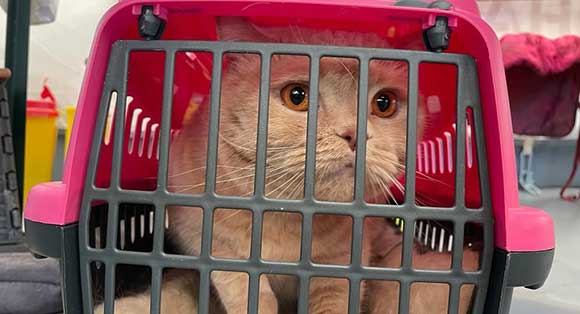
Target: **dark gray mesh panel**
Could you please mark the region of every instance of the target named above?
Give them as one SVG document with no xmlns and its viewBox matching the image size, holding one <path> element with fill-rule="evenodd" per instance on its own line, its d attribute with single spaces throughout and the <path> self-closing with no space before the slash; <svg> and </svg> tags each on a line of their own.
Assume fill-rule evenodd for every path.
<svg viewBox="0 0 580 314">
<path fill-rule="evenodd" d="M 138 265 L 151 267 L 152 313 L 158 313 L 160 304 L 161 275 L 164 268 L 186 268 L 199 270 L 200 280 L 199 313 L 208 313 L 211 271 L 218 270 L 245 272 L 249 274 L 249 313 L 257 313 L 259 277 L 263 272 L 295 276 L 299 278 L 298 313 L 307 313 L 310 277 L 341 277 L 350 280 L 349 313 L 359 313 L 360 283 L 364 280 L 382 280 L 399 281 L 400 287 L 399 313 L 409 313 L 410 285 L 415 282 L 449 283 L 449 313 L 457 313 L 461 286 L 474 283 L 477 287 L 472 313 L 482 313 L 490 271 L 493 242 L 492 216 L 476 65 L 472 57 L 458 54 L 440 54 L 412 51 L 299 45 L 176 41 L 119 41 L 112 48 L 91 154 L 81 213 L 79 242 L 84 311 L 92 313 L 91 276 L 91 263 L 99 262 L 104 272 L 104 296 L 107 313 L 113 313 L 116 265 Z M 287 54 L 306 55 L 310 57 L 310 90 L 318 90 L 320 57 L 355 57 L 360 63 L 359 97 L 357 134 L 365 134 L 367 126 L 367 93 L 369 62 L 373 59 L 405 60 L 409 66 L 409 84 L 405 202 L 401 205 L 368 204 L 364 201 L 366 141 L 357 141 L 354 201 L 349 203 L 323 202 L 314 199 L 314 186 L 318 101 L 318 93 L 312 93 L 309 100 L 304 200 L 269 199 L 264 196 L 265 188 L 270 60 L 273 54 Z M 215 192 L 222 55 L 227 52 L 258 53 L 262 59 L 255 182 L 255 195 L 249 198 L 219 196 Z M 418 67 L 421 62 L 454 64 L 458 70 L 456 133 L 455 207 L 450 208 L 422 207 L 415 204 L 415 187 L 417 139 Z M 206 191 L 201 195 L 186 195 L 167 192 L 167 179 L 175 56 L 176 51 L 200 51 L 213 53 L 209 142 L 207 158 Z M 124 190 L 120 188 L 121 160 L 123 143 L 128 57 L 131 50 L 153 50 L 166 52 L 158 176 L 158 188 L 154 191 Z M 454 232 L 452 266 L 448 271 L 415 270 L 412 266 L 414 228 L 404 228 L 402 266 L 396 270 L 361 266 L 361 252 L 364 217 L 400 217 L 409 227 L 419 220 L 436 220 L 452 222 Z M 96 200 L 108 202 L 107 222 L 118 222 L 121 208 L 130 204 L 151 204 L 155 219 L 151 250 L 134 251 L 118 250 L 115 241 L 109 240 L 103 249 L 91 247 L 91 204 Z M 245 208 L 253 210 L 252 246 L 249 260 L 233 260 L 211 257 L 212 211 L 216 208 Z M 301 260 L 295 263 L 263 261 L 261 255 L 262 216 L 266 210 L 296 211 L 303 213 Z M 314 214 L 338 214 L 351 216 L 353 220 L 352 261 L 348 266 L 315 264 L 311 260 L 312 223 Z M 200 256 L 176 256 L 163 253 L 165 207 L 175 205 L 203 207 L 203 240 Z M 482 208 L 472 210 L 464 207 L 466 110 L 472 107 L 480 177 Z M 115 117 L 114 147 L 110 189 L 95 188 L 94 182 L 106 119 L 109 96 L 114 91 L 118 93 Z M 484 246 L 481 268 L 476 272 L 464 272 L 462 265 L 465 226 L 467 222 L 480 224 L 484 231 Z M 119 223 L 106 223 L 106 239 L 118 239 Z"/>
</svg>

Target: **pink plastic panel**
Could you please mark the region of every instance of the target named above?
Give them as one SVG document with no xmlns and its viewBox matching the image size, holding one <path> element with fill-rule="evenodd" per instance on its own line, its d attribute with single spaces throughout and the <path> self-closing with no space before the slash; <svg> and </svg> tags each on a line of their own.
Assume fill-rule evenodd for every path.
<svg viewBox="0 0 580 314">
<path fill-rule="evenodd" d="M 198 40 L 215 40 L 214 16 L 235 15 L 253 16 L 256 23 L 285 23 L 285 18 L 291 17 L 300 25 L 314 25 L 358 31 L 375 31 L 386 36 L 392 43 L 397 42 L 397 36 L 420 38 L 422 28 L 432 20 L 435 14 L 450 17 L 455 27 L 449 52 L 471 54 L 476 60 L 478 66 L 489 170 L 489 177 L 493 178 L 491 188 L 495 222 L 495 236 L 496 246 L 513 251 L 544 249 L 553 245 L 553 237 L 545 236 L 545 243 L 538 241 L 521 241 L 531 235 L 524 233 L 525 228 L 507 228 L 513 217 L 508 208 L 519 208 L 513 141 L 504 70 L 501 61 L 499 42 L 490 27 L 479 18 L 475 0 L 454 0 L 455 9 L 450 11 L 395 7 L 391 5 L 394 1 L 380 0 L 349 1 L 345 0 L 324 0 L 320 1 L 290 0 L 251 1 L 247 0 L 225 1 L 200 0 L 194 1 L 175 0 L 171 1 L 155 1 L 155 9 L 169 20 L 162 39 Z M 66 161 L 63 182 L 41 186 L 30 193 L 25 215 L 28 220 L 61 225 L 78 221 L 79 212 L 90 149 L 93 137 L 96 116 L 111 45 L 119 39 L 138 39 L 136 17 L 132 11 L 139 12 L 138 5 L 152 3 L 139 0 L 125 0 L 111 8 L 103 18 L 96 34 L 80 96 L 68 157 Z M 175 95 L 174 118 L 181 116 L 186 109 L 192 90 L 185 89 Z M 539 213 L 541 218 L 535 226 L 549 234 L 554 234 L 550 219 Z M 136 168 L 156 167 L 156 158 L 136 158 Z M 124 182 L 133 182 L 135 170 L 126 170 Z M 447 129 L 442 128 L 433 136 L 440 136 L 451 131 L 446 123 Z M 152 113 L 149 121 L 158 121 L 159 117 Z M 173 124 L 178 130 L 180 121 L 173 120 Z M 201 89 L 207 87 L 207 83 L 200 82 Z M 389 38 L 393 28 L 396 35 Z M 191 69 L 184 67 L 184 75 Z M 137 180 L 135 184 L 143 184 L 143 180 Z"/>
</svg>

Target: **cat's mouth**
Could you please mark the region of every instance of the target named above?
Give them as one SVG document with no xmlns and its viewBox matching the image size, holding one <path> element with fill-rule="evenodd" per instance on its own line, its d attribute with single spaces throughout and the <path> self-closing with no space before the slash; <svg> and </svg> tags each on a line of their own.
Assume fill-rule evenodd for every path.
<svg viewBox="0 0 580 314">
<path fill-rule="evenodd" d="M 355 162 L 353 157 L 353 159 L 349 158 L 345 158 L 345 159 L 338 161 L 335 162 L 335 165 L 333 171 L 329 173 L 329 176 L 334 178 L 341 177 L 354 177 L 355 173 L 354 168 L 355 170 Z"/>
</svg>

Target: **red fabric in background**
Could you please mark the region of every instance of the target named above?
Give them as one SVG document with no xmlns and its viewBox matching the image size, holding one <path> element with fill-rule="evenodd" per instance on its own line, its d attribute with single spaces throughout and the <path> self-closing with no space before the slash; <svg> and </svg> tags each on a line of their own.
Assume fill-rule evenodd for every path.
<svg viewBox="0 0 580 314">
<path fill-rule="evenodd" d="M 525 135 L 540 135 L 554 137 L 562 137 L 568 135 L 572 130 L 575 124 L 576 112 L 579 106 L 580 82 L 580 36 L 565 36 L 553 40 L 534 34 L 518 34 L 508 35 L 501 39 L 502 48 L 508 86 L 514 133 Z M 564 184 L 560 192 L 560 197 L 571 202 L 580 199 L 580 194 L 566 195 L 565 191 L 573 181 L 580 159 L 580 133 L 570 176 Z"/>
<path fill-rule="evenodd" d="M 580 36 L 566 36 L 555 39 L 549 39 L 539 35 L 526 33 L 505 36 L 501 40 L 512 114 L 514 133 L 526 135 L 540 135 L 554 137 L 566 136 L 573 129 L 580 91 Z"/>
</svg>

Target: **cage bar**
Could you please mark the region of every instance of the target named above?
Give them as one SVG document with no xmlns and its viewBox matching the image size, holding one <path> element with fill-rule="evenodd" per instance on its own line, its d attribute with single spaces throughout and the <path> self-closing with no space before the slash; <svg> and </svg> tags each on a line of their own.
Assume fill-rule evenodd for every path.
<svg viewBox="0 0 580 314">
<path fill-rule="evenodd" d="M 261 70 L 260 79 L 259 102 L 258 118 L 256 150 L 256 158 L 254 188 L 255 197 L 260 199 L 265 197 L 265 184 L 267 151 L 268 129 L 268 111 L 269 105 L 270 83 L 271 54 L 265 53 L 261 55 Z"/>
<path fill-rule="evenodd" d="M 110 261 L 105 263 L 105 278 L 104 301 L 104 309 L 105 313 L 114 314 L 114 308 L 115 286 L 115 275 L 117 263 L 114 261 Z"/>
<path fill-rule="evenodd" d="M 317 54 L 310 54 L 310 74 L 309 76 L 310 82 L 308 98 L 309 98 L 309 104 L 307 122 L 307 141 L 305 165 L 304 196 L 306 200 L 310 200 L 314 199 L 315 179 L 316 151 L 317 128 L 318 112 L 319 76 L 320 56 Z M 304 231 L 310 232 L 308 229 Z"/>
<path fill-rule="evenodd" d="M 359 63 L 358 101 L 357 108 L 357 127 L 356 134 L 357 138 L 356 147 L 355 175 L 354 198 L 355 203 L 358 204 L 364 203 L 365 199 L 365 195 L 366 159 L 366 141 L 367 135 L 368 87 L 369 65 L 369 60 L 366 58 L 360 58 Z M 356 237 L 356 231 L 354 231 L 355 235 Z"/>
<path fill-rule="evenodd" d="M 466 221 L 482 222 L 488 219 L 485 212 L 472 210 L 454 213 L 453 208 L 441 207 L 410 207 L 399 205 L 373 204 L 356 205 L 357 210 L 364 211 L 364 216 L 392 217 L 396 216 L 403 219 L 410 219 L 414 217 L 421 217 L 422 219 L 441 220 L 449 219 L 453 220 L 460 219 Z M 320 201 L 287 200 L 273 199 L 266 199 L 262 200 L 250 200 L 255 207 L 272 208 L 282 208 L 286 211 L 300 211 L 304 214 L 311 213 L 346 215 L 353 216 L 352 212 L 355 205 L 351 203 L 344 203 Z M 230 196 L 190 195 L 170 193 L 160 196 L 159 200 L 168 204 L 179 204 L 183 206 L 199 206 L 199 204 L 210 203 L 217 208 L 236 208 L 240 206 L 240 202 L 251 202 L 246 198 L 242 198 Z M 90 195 L 95 199 L 105 199 L 122 198 L 124 202 L 137 203 L 150 202 L 157 194 L 147 191 L 109 191 L 105 189 L 95 189 Z"/>
<path fill-rule="evenodd" d="M 151 268 L 151 288 L 150 311 L 152 313 L 161 313 L 161 300 L 162 278 L 162 269 L 157 266 Z M 122 313 L 117 313 L 120 314 Z"/>
<path fill-rule="evenodd" d="M 455 208 L 465 208 L 465 183 L 466 167 L 465 163 L 466 145 L 466 115 L 467 103 L 472 100 L 464 89 L 468 88 L 466 83 L 467 77 L 466 69 L 461 66 L 457 66 L 457 85 L 456 108 L 456 124 L 455 169 Z"/>
<path fill-rule="evenodd" d="M 165 50 L 165 59 L 163 91 L 163 96 L 161 117 L 159 141 L 160 150 L 159 151 L 158 171 L 157 180 L 158 184 L 156 189 L 167 190 L 169 151 L 172 114 L 174 77 L 175 69 L 175 55 L 176 51 L 173 49 Z"/>
<path fill-rule="evenodd" d="M 221 93 L 220 95 L 221 85 L 222 65 L 223 51 L 214 51 L 213 54 L 212 70 L 211 93 L 210 100 L 212 109 L 209 114 L 210 120 L 209 125 L 206 169 L 205 189 L 206 193 L 215 194 L 217 170 L 217 157 L 219 118 Z"/>
<path fill-rule="evenodd" d="M 451 314 L 458 314 L 459 306 L 452 306 L 450 305 L 455 304 L 459 305 L 460 299 L 460 294 L 461 284 L 455 281 L 451 282 L 450 281 L 448 308 L 448 313 Z"/>
</svg>

